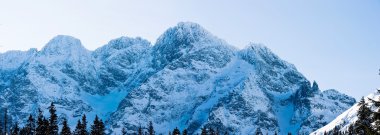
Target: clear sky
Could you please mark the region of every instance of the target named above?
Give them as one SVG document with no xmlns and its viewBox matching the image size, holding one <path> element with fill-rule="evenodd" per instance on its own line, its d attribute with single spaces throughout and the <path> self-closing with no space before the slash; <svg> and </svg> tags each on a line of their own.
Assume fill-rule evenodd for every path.
<svg viewBox="0 0 380 135">
<path fill-rule="evenodd" d="M 59 34 L 70 35 L 80 39 L 86 48 L 93 50 L 105 44 L 110 40 L 122 36 L 128 36 L 133 37 L 140 36 L 147 39 L 153 43 L 165 30 L 181 21 L 189 21 L 199 23 L 215 35 L 225 40 L 238 48 L 242 48 L 250 42 L 261 43 L 267 46 L 282 58 L 292 63 L 310 80 L 316 80 L 319 84 L 321 89 L 328 89 L 333 88 L 357 98 L 368 94 L 380 86 L 380 78 L 377 74 L 380 67 L 380 0 L 272 0 L 248 0 L 244 1 L 234 0 L 139 0 L 127 1 L 107 0 L 103 1 L 91 0 L 36 0 L 30 1 L 0 0 L 0 52 L 11 50 L 26 50 L 30 48 L 41 48 L 53 37 Z"/>
</svg>

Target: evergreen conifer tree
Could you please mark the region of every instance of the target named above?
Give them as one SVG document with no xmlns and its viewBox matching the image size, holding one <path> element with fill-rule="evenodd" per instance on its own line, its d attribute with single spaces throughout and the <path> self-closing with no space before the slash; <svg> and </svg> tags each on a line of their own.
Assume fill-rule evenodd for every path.
<svg viewBox="0 0 380 135">
<path fill-rule="evenodd" d="M 208 133 L 207 134 L 207 129 L 205 127 L 201 129 L 201 135 L 207 135 Z"/>
<path fill-rule="evenodd" d="M 354 127 L 351 123 L 348 128 L 347 134 L 350 135 L 354 135 Z"/>
<path fill-rule="evenodd" d="M 48 121 L 45 117 L 43 120 L 43 130 L 42 130 L 44 133 L 44 135 L 50 135 L 51 131 L 50 133 L 50 130 L 49 126 L 50 128 L 49 119 Z"/>
<path fill-rule="evenodd" d="M 367 104 L 364 99 L 364 97 L 362 97 L 358 105 L 360 105 L 357 115 L 358 117 L 358 119 L 355 124 L 355 132 L 359 134 L 372 134 L 373 132 L 372 133 L 371 121 L 370 117 L 372 113 L 370 109 L 368 108 Z"/>
<path fill-rule="evenodd" d="M 214 129 L 210 128 L 209 129 L 209 135 L 215 135 L 215 133 Z"/>
<path fill-rule="evenodd" d="M 46 130 L 44 126 L 45 126 L 44 122 L 44 118 L 43 113 L 40 108 L 38 111 L 37 125 L 36 130 L 36 135 L 45 135 L 45 130 Z"/>
<path fill-rule="evenodd" d="M 62 124 L 62 129 L 60 135 L 71 135 L 72 134 L 69 125 L 68 127 L 67 119 L 64 119 L 63 124 L 62 122 L 63 126 Z"/>
<path fill-rule="evenodd" d="M 91 124 L 91 135 L 105 135 L 105 128 L 104 124 L 101 119 L 98 118 L 98 116 L 96 116 L 94 122 L 92 126 Z"/>
<path fill-rule="evenodd" d="M 7 122 L 8 124 L 7 112 L 7 108 L 5 108 L 4 111 L 4 135 L 5 135 L 8 133 Z"/>
<path fill-rule="evenodd" d="M 81 134 L 82 124 L 80 120 L 78 120 L 76 127 L 73 133 L 73 135 L 80 135 Z"/>
<path fill-rule="evenodd" d="M 122 135 L 126 135 L 127 133 L 126 129 L 125 128 L 124 126 L 121 131 L 122 133 Z"/>
<path fill-rule="evenodd" d="M 20 131 L 17 121 L 16 123 L 13 127 L 11 131 L 11 135 L 18 135 L 19 133 L 19 129 Z"/>
<path fill-rule="evenodd" d="M 106 130 L 105 127 L 104 123 L 100 118 L 99 127 L 99 135 L 105 135 L 106 134 L 105 131 Z"/>
<path fill-rule="evenodd" d="M 82 125 L 80 131 L 80 135 L 87 135 L 88 134 L 87 127 L 87 121 L 85 113 L 82 117 Z"/>
<path fill-rule="evenodd" d="M 138 135 L 143 135 L 142 127 L 140 126 L 138 129 Z"/>
<path fill-rule="evenodd" d="M 176 127 L 173 131 L 172 135 L 181 135 L 180 130 Z"/>
<path fill-rule="evenodd" d="M 184 129 L 182 133 L 182 135 L 188 135 L 188 133 L 187 129 Z"/>
<path fill-rule="evenodd" d="M 152 121 L 149 121 L 148 128 L 148 134 L 151 135 L 155 135 L 155 133 Z"/>
<path fill-rule="evenodd" d="M 51 104 L 49 108 L 50 117 L 49 120 L 49 135 L 58 135 L 58 120 L 57 122 L 58 117 L 56 113 L 56 109 L 54 103 L 51 103 Z"/>
<path fill-rule="evenodd" d="M 25 127 L 21 129 L 19 133 L 19 135 L 34 135 L 26 132 L 28 132 L 26 128 L 27 127 Z"/>
<path fill-rule="evenodd" d="M 32 115 L 29 115 L 29 117 L 27 121 L 27 123 L 24 129 L 25 129 L 25 134 L 30 135 L 34 135 L 35 133 L 36 127 L 34 117 L 33 119 Z"/>
<path fill-rule="evenodd" d="M 255 135 L 263 135 L 262 131 L 261 130 L 259 126 L 256 130 Z"/>
</svg>

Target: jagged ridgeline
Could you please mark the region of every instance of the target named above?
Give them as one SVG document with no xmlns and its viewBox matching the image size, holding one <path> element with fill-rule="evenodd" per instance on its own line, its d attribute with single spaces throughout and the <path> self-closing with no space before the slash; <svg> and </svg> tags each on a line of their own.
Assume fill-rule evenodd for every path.
<svg viewBox="0 0 380 135">
<path fill-rule="evenodd" d="M 257 128 L 264 133 L 274 134 L 276 132 L 280 134 L 307 134 L 327 124 L 337 116 L 355 103 L 354 99 L 335 90 L 329 90 L 321 91 L 316 83 L 311 84 L 293 65 L 281 59 L 265 46 L 254 44 L 249 44 L 243 49 L 236 49 L 223 40 L 216 37 L 196 23 L 182 22 L 176 26 L 168 29 L 160 36 L 154 45 L 142 38 L 120 37 L 93 51 L 86 50 L 79 40 L 73 37 L 60 35 L 49 41 L 45 47 L 40 50 L 34 49 L 27 51 L 11 51 L 0 54 L 0 107 L 8 109 L 12 121 L 20 121 L 19 125 L 24 125 L 29 115 L 38 116 L 38 108 L 47 109 L 52 101 L 56 105 L 58 120 L 61 124 L 66 118 L 70 127 L 74 128 L 79 118 L 85 114 L 92 120 L 97 116 L 104 120 L 108 133 L 115 134 L 121 134 L 123 128 L 126 133 L 134 133 L 142 126 L 148 125 L 149 121 L 153 122 L 157 134 L 161 133 L 167 134 L 170 129 L 186 129 L 189 134 L 200 133 L 203 127 L 217 129 L 222 133 L 245 134 L 255 133 Z"/>
</svg>

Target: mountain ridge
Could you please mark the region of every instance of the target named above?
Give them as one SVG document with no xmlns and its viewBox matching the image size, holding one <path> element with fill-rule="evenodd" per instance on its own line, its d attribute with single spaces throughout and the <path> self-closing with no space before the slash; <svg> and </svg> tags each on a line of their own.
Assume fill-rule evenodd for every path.
<svg viewBox="0 0 380 135">
<path fill-rule="evenodd" d="M 190 133 L 198 132 L 202 126 L 209 126 L 240 134 L 252 133 L 260 126 L 264 132 L 273 133 L 277 131 L 282 134 L 293 133 L 309 133 L 330 122 L 335 115 L 354 103 L 355 99 L 336 92 L 323 92 L 318 88 L 316 83 L 311 84 L 302 74 L 298 72 L 295 66 L 281 59 L 266 47 L 262 45 L 250 44 L 244 49 L 238 50 L 223 40 L 216 37 L 198 24 L 189 22 L 181 22 L 177 26 L 170 28 L 159 37 L 154 45 L 142 38 L 121 37 L 112 40 L 105 45 L 93 51 L 89 51 L 81 44 L 79 39 L 69 36 L 60 35 L 54 38 L 40 51 L 32 50 L 24 57 L 14 64 L 11 71 L 0 68 L 0 74 L 5 77 L 0 78 L 0 92 L 9 94 L 0 95 L 1 107 L 6 107 L 18 117 L 25 118 L 31 112 L 36 112 L 36 108 L 46 108 L 51 101 L 56 103 L 60 118 L 71 118 L 70 125 L 74 125 L 75 121 L 80 115 L 87 114 L 89 119 L 93 119 L 95 114 L 99 114 L 101 118 L 106 119 L 110 132 L 119 133 L 122 127 L 127 128 L 128 132 L 133 132 L 141 125 L 146 125 L 148 121 L 153 121 L 158 133 L 166 133 L 168 129 L 176 127 L 189 129 Z M 328 102 L 338 102 L 338 110 L 329 117 L 319 112 L 334 112 Z M 0 63 L 8 63 L 9 59 L 0 59 Z M 320 120 L 319 124 L 309 123 L 316 119 Z M 1 52 L 0 57 L 6 54 Z"/>
</svg>

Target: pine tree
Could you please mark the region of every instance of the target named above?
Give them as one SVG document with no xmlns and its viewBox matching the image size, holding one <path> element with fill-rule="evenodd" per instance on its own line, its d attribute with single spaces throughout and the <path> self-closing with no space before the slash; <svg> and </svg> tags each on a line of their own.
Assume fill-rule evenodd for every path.
<svg viewBox="0 0 380 135">
<path fill-rule="evenodd" d="M 19 129 L 20 131 L 17 121 L 16 123 L 12 129 L 11 131 L 11 135 L 18 135 L 19 133 Z"/>
<path fill-rule="evenodd" d="M 102 120 L 100 118 L 99 127 L 98 125 L 99 129 L 99 135 L 105 135 L 105 129 L 106 131 L 105 126 Z"/>
<path fill-rule="evenodd" d="M 262 131 L 261 130 L 259 126 L 256 130 L 255 135 L 263 135 Z"/>
<path fill-rule="evenodd" d="M 205 127 L 201 129 L 201 135 L 207 135 L 208 134 L 206 128 Z"/>
<path fill-rule="evenodd" d="M 380 106 L 375 106 L 378 107 L 377 111 L 375 112 L 373 112 L 373 120 L 374 122 L 373 127 L 373 131 L 377 132 L 375 133 L 379 135 L 380 135 Z"/>
<path fill-rule="evenodd" d="M 335 135 L 339 135 L 339 132 L 340 128 L 336 126 L 335 128 L 334 126 L 333 133 L 331 134 Z"/>
<path fill-rule="evenodd" d="M 88 134 L 87 127 L 87 121 L 85 113 L 82 117 L 82 124 L 80 132 L 80 135 L 87 135 Z"/>
<path fill-rule="evenodd" d="M 172 135 L 181 135 L 180 130 L 176 127 L 173 131 Z"/>
<path fill-rule="evenodd" d="M 138 135 L 143 135 L 142 127 L 140 126 L 138 129 Z"/>
<path fill-rule="evenodd" d="M 228 135 L 228 133 L 229 132 L 225 131 L 224 135 Z"/>
<path fill-rule="evenodd" d="M 68 127 L 67 119 L 64 119 L 63 124 L 62 122 L 63 126 L 62 124 L 62 129 L 60 135 L 71 135 L 71 131 L 69 125 Z"/>
<path fill-rule="evenodd" d="M 103 122 L 102 121 L 101 119 L 100 121 L 98 117 L 97 114 L 93 123 L 93 125 L 91 125 L 91 135 L 105 135 L 105 127 Z"/>
<path fill-rule="evenodd" d="M 54 103 L 52 102 L 49 108 L 50 117 L 49 120 L 49 135 L 58 135 L 58 123 L 57 121 L 58 117 L 56 113 L 56 109 Z"/>
<path fill-rule="evenodd" d="M 37 124 L 36 131 L 36 135 L 45 135 L 45 130 L 46 130 L 44 126 L 45 126 L 44 122 L 44 118 L 43 113 L 40 108 L 38 111 L 39 115 L 38 113 Z"/>
<path fill-rule="evenodd" d="M 35 133 L 36 127 L 34 117 L 33 119 L 32 115 L 29 115 L 29 117 L 27 121 L 27 123 L 24 129 L 25 129 L 25 133 L 28 135 L 34 135 Z"/>
<path fill-rule="evenodd" d="M 51 131 L 50 133 L 50 130 L 49 126 L 50 128 L 49 119 L 48 121 L 45 117 L 43 120 L 43 130 L 42 130 L 44 133 L 44 135 L 50 135 Z"/>
<path fill-rule="evenodd" d="M 33 134 L 28 133 L 28 132 L 26 128 L 27 127 L 25 127 L 21 129 L 19 133 L 19 135 L 35 135 Z"/>
<path fill-rule="evenodd" d="M 277 131 L 275 131 L 274 135 L 278 135 Z"/>
<path fill-rule="evenodd" d="M 215 133 L 215 135 L 220 135 L 220 132 L 218 127 Z"/>
<path fill-rule="evenodd" d="M 367 106 L 367 104 L 364 99 L 363 96 L 358 105 L 360 105 L 357 115 L 358 117 L 358 119 L 355 124 L 355 132 L 359 134 L 372 134 L 373 132 L 371 126 L 371 120 L 369 116 L 371 116 L 372 112 L 371 111 Z"/>
<path fill-rule="evenodd" d="M 351 123 L 348 128 L 347 134 L 350 135 L 354 135 L 354 127 Z"/>
<path fill-rule="evenodd" d="M 155 133 L 152 121 L 149 121 L 148 128 L 148 134 L 151 135 L 155 135 Z"/>
<path fill-rule="evenodd" d="M 7 127 L 8 120 L 7 115 L 7 108 L 5 108 L 4 111 L 4 135 L 6 135 L 8 130 Z"/>
<path fill-rule="evenodd" d="M 188 133 L 187 129 L 184 129 L 182 135 L 188 135 Z"/>
<path fill-rule="evenodd" d="M 209 129 L 209 135 L 215 135 L 215 133 L 214 129 L 210 128 Z"/>
<path fill-rule="evenodd" d="M 127 133 L 126 129 L 125 128 L 124 126 L 121 131 L 122 133 L 122 135 L 126 135 Z"/>
<path fill-rule="evenodd" d="M 80 135 L 82 128 L 82 124 L 80 120 L 78 120 L 76 127 L 73 133 L 73 135 Z"/>
</svg>

